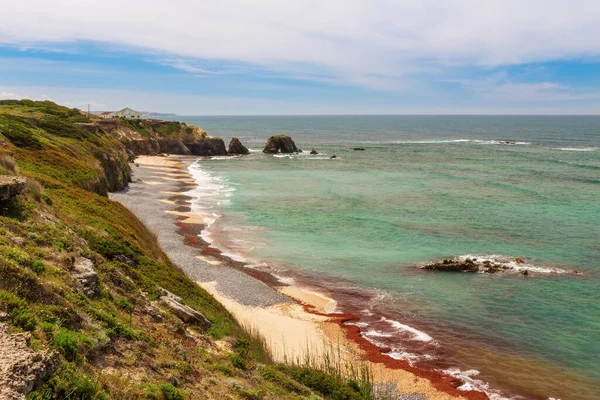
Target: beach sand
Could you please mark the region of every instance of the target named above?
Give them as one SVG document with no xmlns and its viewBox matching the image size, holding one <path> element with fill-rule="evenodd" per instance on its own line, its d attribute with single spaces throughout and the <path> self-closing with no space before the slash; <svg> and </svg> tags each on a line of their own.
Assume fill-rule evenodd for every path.
<svg viewBox="0 0 600 400">
<path fill-rule="evenodd" d="M 367 365 L 372 370 L 375 382 L 382 387 L 395 386 L 400 393 L 425 395 L 429 399 L 488 399 L 483 393 L 457 390 L 458 382 L 452 378 L 435 371 L 427 371 L 412 367 L 405 361 L 394 360 L 382 354 L 382 350 L 362 338 L 357 327 L 347 326 L 344 321 L 351 320 L 353 316 L 332 313 L 336 308 L 336 302 L 323 293 L 308 288 L 283 285 L 267 273 L 245 267 L 243 263 L 229 259 L 200 239 L 199 235 L 214 216 L 192 213 L 190 203 L 193 197 L 185 193 L 197 188 L 187 168 L 197 158 L 182 156 L 139 156 L 133 169 L 134 182 L 124 191 L 109 195 L 112 199 L 125 205 L 152 231 L 156 233 L 160 245 L 173 262 L 228 309 L 241 325 L 262 337 L 276 361 L 303 361 L 308 358 L 317 363 L 329 357 L 350 365 Z"/>
</svg>

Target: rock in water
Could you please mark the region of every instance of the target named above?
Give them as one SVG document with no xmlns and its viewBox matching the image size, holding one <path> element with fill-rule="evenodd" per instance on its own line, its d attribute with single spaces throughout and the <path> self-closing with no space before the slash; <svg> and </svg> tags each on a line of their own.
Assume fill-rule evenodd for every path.
<svg viewBox="0 0 600 400">
<path fill-rule="evenodd" d="M 58 367 L 60 362 L 59 354 L 55 351 L 51 352 L 35 352 L 30 349 L 28 345 L 30 337 L 30 333 L 8 334 L 8 329 L 6 325 L 0 323 L 0 399 L 20 399 L 25 400 L 27 395 L 38 385 L 42 383 L 52 375 Z"/>
<path fill-rule="evenodd" d="M 190 150 L 192 155 L 205 156 L 222 156 L 227 155 L 227 150 L 225 147 L 224 141 L 220 137 L 203 135 L 200 139 L 192 143 L 186 143 L 186 145 Z"/>
<path fill-rule="evenodd" d="M 95 271 L 93 262 L 89 259 L 84 257 L 80 257 L 75 260 L 73 268 L 71 274 L 82 288 L 85 295 L 89 297 L 94 296 L 97 292 L 98 281 L 98 277 L 96 271 Z"/>
<path fill-rule="evenodd" d="M 0 175 L 0 201 L 7 200 L 17 195 L 25 193 L 26 185 L 27 181 L 23 178 L 13 176 L 5 175 Z"/>
<path fill-rule="evenodd" d="M 238 154 L 245 155 L 250 153 L 248 149 L 241 143 L 237 137 L 233 137 L 230 142 L 228 148 L 228 153 L 233 155 L 234 154 Z"/>
<path fill-rule="evenodd" d="M 299 151 L 292 139 L 288 136 L 284 135 L 276 135 L 270 137 L 267 141 L 263 149 L 263 153 L 273 153 L 271 154 L 280 153 L 295 153 Z"/>
<path fill-rule="evenodd" d="M 356 147 L 358 148 L 354 148 L 353 150 L 358 151 L 363 151 L 366 149 L 362 148 Z"/>
<path fill-rule="evenodd" d="M 332 159 L 336 159 L 337 158 L 336 155 L 333 155 L 329 158 Z"/>
<path fill-rule="evenodd" d="M 428 264 L 422 267 L 422 269 L 435 271 L 452 272 L 479 272 L 479 266 L 471 259 L 467 258 L 465 261 L 455 260 L 444 260 L 440 262 Z"/>
<path fill-rule="evenodd" d="M 312 149 L 310 153 L 312 155 L 318 155 L 319 153 L 314 149 Z"/>
</svg>

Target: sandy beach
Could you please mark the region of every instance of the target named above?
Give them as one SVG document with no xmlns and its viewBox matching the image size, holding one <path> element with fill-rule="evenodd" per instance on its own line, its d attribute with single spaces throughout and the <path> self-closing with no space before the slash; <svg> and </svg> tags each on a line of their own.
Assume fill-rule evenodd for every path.
<svg viewBox="0 0 600 400">
<path fill-rule="evenodd" d="M 154 157 L 140 156 L 133 167 L 133 181 L 125 191 L 111 194 L 111 198 L 129 208 L 151 231 L 155 232 L 164 251 L 187 275 L 210 293 L 232 313 L 242 326 L 262 336 L 276 361 L 303 361 L 309 358 L 316 362 L 334 354 L 344 363 L 356 365 L 363 363 L 371 368 L 376 383 L 381 387 L 396 387 L 399 393 L 412 394 L 414 399 L 488 399 L 484 393 L 456 390 L 461 383 L 441 373 L 414 368 L 405 361 L 394 360 L 382 354 L 383 350 L 363 339 L 357 327 L 345 325 L 353 316 L 334 312 L 337 303 L 327 295 L 310 288 L 283 285 L 267 273 L 245 267 L 243 263 L 229 259 L 198 237 L 212 216 L 193 213 L 190 206 L 194 196 L 187 193 L 196 188 L 196 183 L 187 168 L 197 158 L 182 156 Z"/>
</svg>

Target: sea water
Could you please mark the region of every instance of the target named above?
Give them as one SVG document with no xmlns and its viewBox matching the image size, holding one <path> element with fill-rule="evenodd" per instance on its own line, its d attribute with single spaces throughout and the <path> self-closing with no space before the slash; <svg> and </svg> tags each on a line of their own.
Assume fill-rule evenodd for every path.
<svg viewBox="0 0 600 400">
<path fill-rule="evenodd" d="M 280 117 L 177 117 L 227 140 L 236 135 L 252 152 L 249 156 L 202 158 L 194 167 L 220 191 L 199 204 L 217 217 L 208 234 L 224 251 L 255 266 L 267 266 L 286 280 L 286 272 L 296 271 L 326 283 L 321 286 L 339 297 L 339 311 L 357 313 L 363 336 L 375 343 L 391 349 L 387 355 L 422 366 L 441 369 L 467 380 L 463 389 L 478 388 L 497 398 L 523 396 L 532 398 L 599 399 L 600 391 L 600 117 L 434 116 L 284 116 Z M 524 260 L 530 274 L 464 274 L 425 272 L 417 267 L 426 263 L 455 257 L 487 259 L 513 264 L 517 257 Z M 267 138 L 274 134 L 289 134 L 303 153 L 291 155 L 267 155 L 260 152 Z M 308 154 L 314 147 L 319 155 Z"/>
</svg>

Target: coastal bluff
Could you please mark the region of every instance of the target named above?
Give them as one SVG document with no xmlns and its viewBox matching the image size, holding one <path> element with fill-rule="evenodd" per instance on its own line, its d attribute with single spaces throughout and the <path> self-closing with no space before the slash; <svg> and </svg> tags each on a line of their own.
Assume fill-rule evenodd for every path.
<svg viewBox="0 0 600 400">
<path fill-rule="evenodd" d="M 140 120 L 109 119 L 93 121 L 100 131 L 117 137 L 133 155 L 157 155 L 163 153 L 183 155 L 212 156 L 222 156 L 228 154 L 225 144 L 222 138 L 214 136 L 210 136 L 204 131 L 197 127 L 181 122 L 146 119 Z"/>
</svg>

